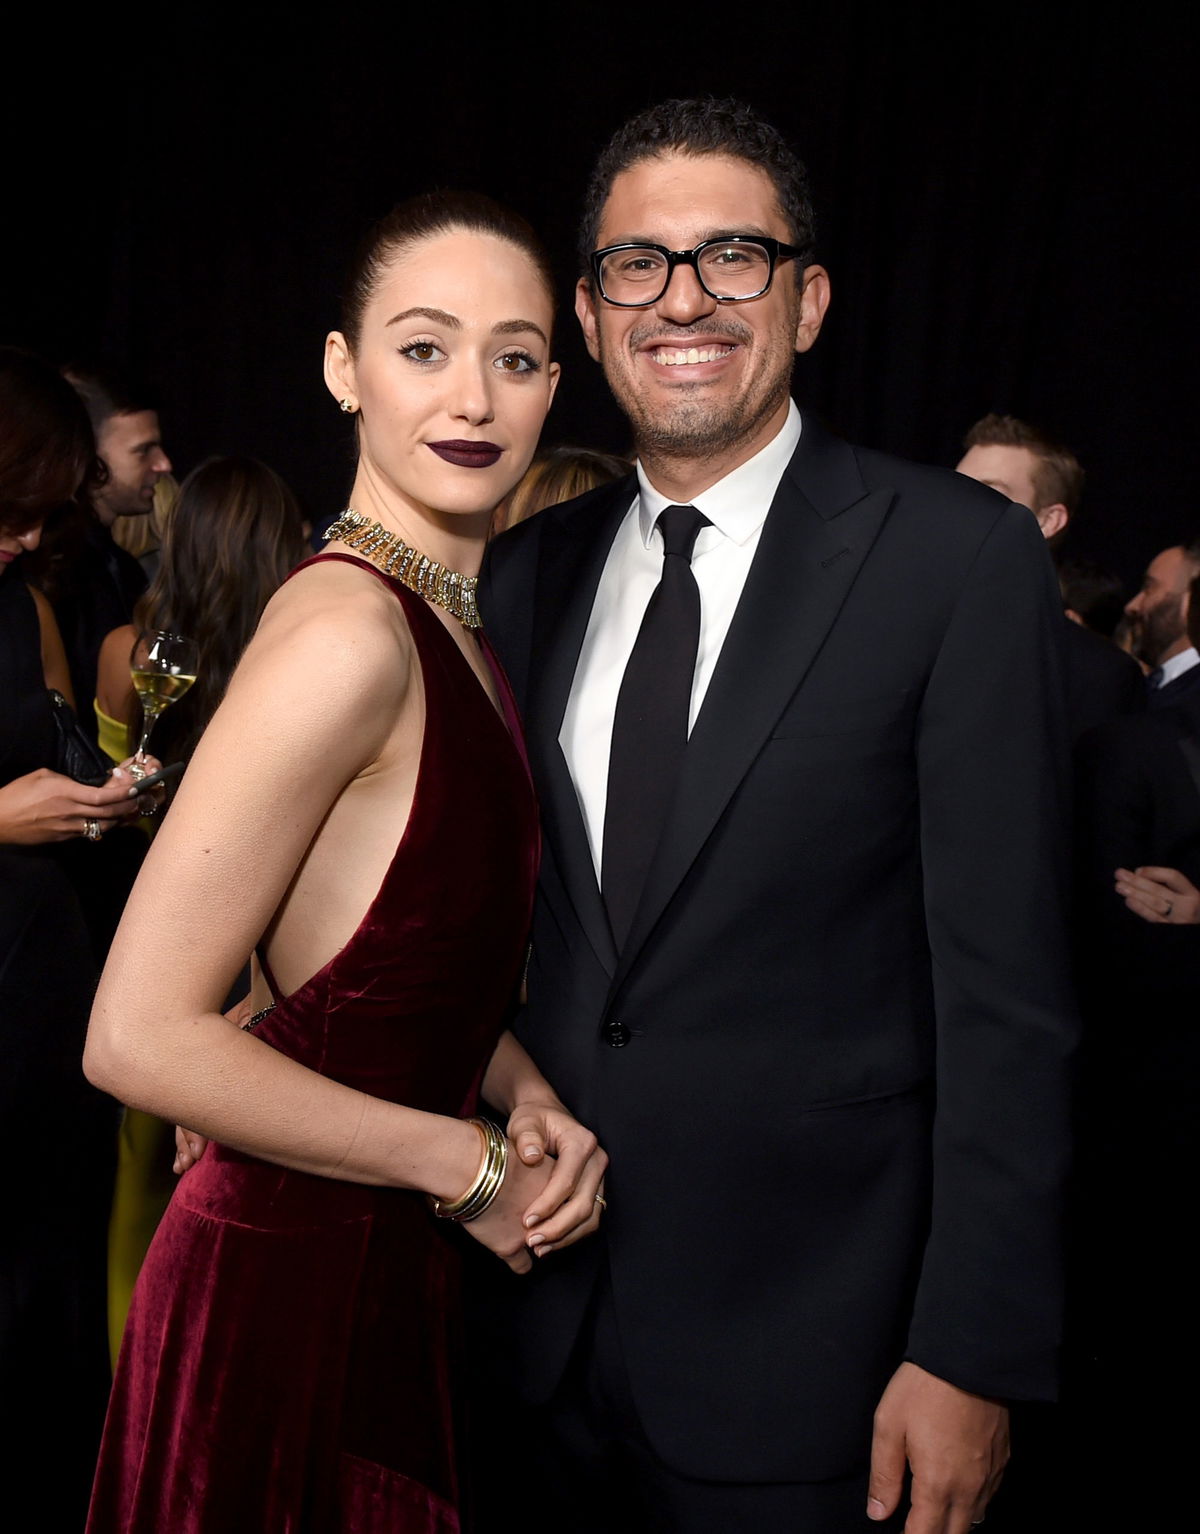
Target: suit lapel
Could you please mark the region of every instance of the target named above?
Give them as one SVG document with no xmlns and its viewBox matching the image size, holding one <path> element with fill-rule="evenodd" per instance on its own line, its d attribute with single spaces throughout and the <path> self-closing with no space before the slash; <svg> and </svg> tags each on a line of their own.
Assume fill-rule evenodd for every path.
<svg viewBox="0 0 1200 1534">
<path fill-rule="evenodd" d="M 894 497 L 890 488 L 868 493 L 852 451 L 805 416 L 801 442 L 772 504 L 746 584 L 685 754 L 677 795 L 649 871 L 643 896 L 617 967 L 611 994 L 616 990 L 815 659 L 885 519 Z"/>
<path fill-rule="evenodd" d="M 553 854 L 567 893 L 599 961 L 611 975 L 616 963 L 616 954 L 575 789 L 558 738 L 600 577 L 616 531 L 636 491 L 636 480 L 631 477 L 612 486 L 592 504 L 574 509 L 567 518 L 547 511 L 538 568 L 529 693 L 526 714 L 528 747 L 540 798 L 544 837 Z"/>
</svg>

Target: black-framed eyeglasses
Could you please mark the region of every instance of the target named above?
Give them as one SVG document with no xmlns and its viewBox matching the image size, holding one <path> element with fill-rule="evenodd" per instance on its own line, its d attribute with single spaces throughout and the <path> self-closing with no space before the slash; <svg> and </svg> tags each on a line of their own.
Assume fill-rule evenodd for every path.
<svg viewBox="0 0 1200 1534">
<path fill-rule="evenodd" d="M 691 265 L 703 290 L 716 301 L 731 303 L 755 299 L 769 291 L 777 262 L 793 259 L 807 259 L 810 252 L 766 236 L 732 236 L 704 241 L 690 251 L 672 251 L 662 245 L 626 243 L 603 248 L 591 254 L 592 273 L 602 299 L 619 307 L 645 307 L 657 302 L 665 293 L 677 265 Z"/>
</svg>

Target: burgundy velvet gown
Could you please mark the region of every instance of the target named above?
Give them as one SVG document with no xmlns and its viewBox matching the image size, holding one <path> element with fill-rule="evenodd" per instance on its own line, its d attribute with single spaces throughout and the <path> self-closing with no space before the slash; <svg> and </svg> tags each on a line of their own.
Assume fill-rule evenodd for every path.
<svg viewBox="0 0 1200 1534">
<path fill-rule="evenodd" d="M 136 1288 L 105 1428 L 88 1527 L 92 1534 L 329 1534 L 459 1530 L 453 1366 L 459 1327 L 459 1230 L 436 1220 L 421 1193 L 352 1184 L 290 1170 L 214 1145 L 181 1180 L 148 1255 Z M 362 561 L 326 553 L 363 566 L 388 584 L 404 608 L 419 656 L 425 692 L 425 730 L 412 814 L 377 895 L 350 941 L 321 971 L 278 1004 L 255 1031 L 264 1042 L 325 1075 L 381 1098 L 444 1115 L 468 1116 L 518 982 L 532 904 L 538 849 L 536 810 L 510 690 L 493 661 L 507 728 L 443 625 L 422 600 Z"/>
</svg>

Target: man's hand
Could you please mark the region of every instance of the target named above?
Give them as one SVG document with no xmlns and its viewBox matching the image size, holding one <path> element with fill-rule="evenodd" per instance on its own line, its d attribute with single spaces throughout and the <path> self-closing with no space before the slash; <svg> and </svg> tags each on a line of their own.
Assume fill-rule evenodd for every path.
<svg viewBox="0 0 1200 1534">
<path fill-rule="evenodd" d="M 907 1462 L 912 1474 L 911 1507 L 903 1534 L 965 1534 L 972 1524 L 980 1522 L 999 1482 L 1009 1455 L 1008 1409 L 1000 1404 L 962 1390 L 907 1361 L 899 1367 L 885 1391 L 875 1415 L 867 1512 L 868 1517 L 879 1521 L 893 1514 L 900 1501 Z"/>
</svg>

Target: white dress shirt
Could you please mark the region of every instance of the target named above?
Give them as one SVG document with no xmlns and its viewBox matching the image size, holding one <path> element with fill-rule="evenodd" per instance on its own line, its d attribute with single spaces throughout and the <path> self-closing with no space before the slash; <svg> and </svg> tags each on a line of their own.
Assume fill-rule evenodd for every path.
<svg viewBox="0 0 1200 1534">
<path fill-rule="evenodd" d="M 1200 663 L 1200 654 L 1195 647 L 1190 647 L 1164 661 L 1159 669 L 1160 673 L 1155 685 L 1155 690 L 1160 689 L 1195 666 Z"/>
<path fill-rule="evenodd" d="M 663 509 L 674 503 L 654 488 L 638 462 L 639 491 L 618 528 L 601 575 L 558 739 L 576 788 L 596 872 L 600 879 L 611 738 L 619 689 L 645 610 L 663 572 L 663 544 L 656 522 Z M 801 436 L 801 417 L 793 401 L 780 432 L 760 452 L 690 502 L 713 524 L 700 530 L 691 561 L 700 595 L 701 625 L 689 714 L 689 733 L 694 726 L 745 583 L 771 502 Z"/>
</svg>

